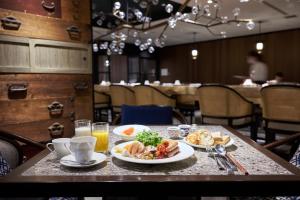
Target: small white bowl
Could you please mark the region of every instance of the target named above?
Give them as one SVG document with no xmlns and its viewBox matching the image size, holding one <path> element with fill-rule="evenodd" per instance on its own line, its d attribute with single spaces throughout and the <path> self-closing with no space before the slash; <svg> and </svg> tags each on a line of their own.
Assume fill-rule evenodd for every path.
<svg viewBox="0 0 300 200">
<path fill-rule="evenodd" d="M 174 138 L 175 139 L 180 138 L 181 134 L 181 130 L 177 127 L 175 126 L 171 126 L 173 127 L 168 127 L 167 130 L 168 134 L 170 138 Z"/>
</svg>

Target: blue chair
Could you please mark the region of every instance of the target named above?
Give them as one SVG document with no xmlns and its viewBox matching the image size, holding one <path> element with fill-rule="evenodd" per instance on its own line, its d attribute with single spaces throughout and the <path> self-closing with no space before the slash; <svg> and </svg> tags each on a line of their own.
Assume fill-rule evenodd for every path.
<svg viewBox="0 0 300 200">
<path fill-rule="evenodd" d="M 113 124 L 119 124 L 119 123 L 123 125 L 130 124 L 136 124 L 157 125 L 168 125 L 173 124 L 173 117 L 177 119 L 180 123 L 184 124 L 188 123 L 187 122 L 183 115 L 177 111 L 173 110 L 173 108 L 169 106 L 157 106 L 153 105 L 141 106 L 133 106 L 123 105 L 121 108 L 121 115 L 117 118 L 114 120 Z"/>
</svg>

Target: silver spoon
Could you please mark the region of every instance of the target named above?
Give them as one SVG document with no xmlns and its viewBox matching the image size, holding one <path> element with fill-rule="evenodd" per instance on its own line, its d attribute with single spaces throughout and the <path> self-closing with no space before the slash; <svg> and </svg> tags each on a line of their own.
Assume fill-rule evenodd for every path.
<svg viewBox="0 0 300 200">
<path fill-rule="evenodd" d="M 97 161 L 95 160 L 91 160 L 87 162 L 80 162 L 72 160 L 63 160 L 63 162 L 69 162 L 82 165 L 90 165 L 95 163 Z"/>
<path fill-rule="evenodd" d="M 227 154 L 226 149 L 223 145 L 217 144 L 215 147 L 215 149 L 217 153 L 218 154 L 222 156 L 226 162 L 226 163 L 231 170 L 237 171 L 237 169 L 235 165 L 231 164 L 231 162 L 227 159 L 226 154 L 226 152 Z"/>
</svg>

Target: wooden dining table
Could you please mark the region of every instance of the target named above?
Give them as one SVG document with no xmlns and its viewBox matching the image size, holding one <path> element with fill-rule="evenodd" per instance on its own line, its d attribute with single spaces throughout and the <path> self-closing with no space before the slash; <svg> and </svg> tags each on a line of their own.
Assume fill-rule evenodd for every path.
<svg viewBox="0 0 300 200">
<path fill-rule="evenodd" d="M 218 126 L 199 126 L 198 129 L 206 129 L 210 131 L 220 131 L 224 134 L 228 134 L 234 141 L 233 146 L 226 148 L 242 166 L 248 171 L 249 175 L 245 175 L 238 171 L 230 175 L 224 170 L 219 169 L 214 159 L 203 149 L 195 149 L 194 155 L 188 159 L 173 163 L 166 164 L 152 165 L 138 164 L 122 161 L 109 155 L 105 161 L 97 166 L 89 168 L 69 168 L 61 165 L 55 155 L 47 150 L 43 151 L 35 157 L 25 163 L 14 170 L 8 175 L 0 179 L 0 196 L 103 196 L 153 196 L 157 195 L 166 196 L 192 196 L 253 195 L 300 195 L 299 187 L 300 181 L 300 170 L 264 148 L 240 133 L 228 127 Z M 110 127 L 110 148 L 117 144 L 123 142 L 119 137 L 111 133 L 114 127 Z M 168 137 L 167 132 L 167 126 L 150 126 L 151 129 L 158 132 L 164 137 Z"/>
</svg>

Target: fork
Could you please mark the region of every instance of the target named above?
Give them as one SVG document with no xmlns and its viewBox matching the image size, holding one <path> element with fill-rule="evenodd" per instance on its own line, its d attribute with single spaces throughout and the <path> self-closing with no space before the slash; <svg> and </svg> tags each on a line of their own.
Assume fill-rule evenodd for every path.
<svg viewBox="0 0 300 200">
<path fill-rule="evenodd" d="M 206 146 L 206 150 L 209 154 L 210 157 L 211 155 L 217 164 L 219 168 L 219 170 L 224 170 L 225 169 L 221 164 L 218 158 L 216 158 L 215 154 L 213 152 L 212 148 L 208 146 Z"/>
</svg>

